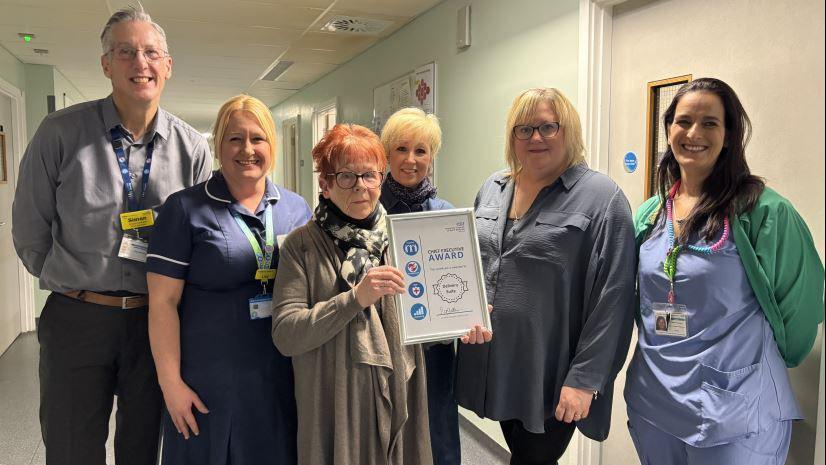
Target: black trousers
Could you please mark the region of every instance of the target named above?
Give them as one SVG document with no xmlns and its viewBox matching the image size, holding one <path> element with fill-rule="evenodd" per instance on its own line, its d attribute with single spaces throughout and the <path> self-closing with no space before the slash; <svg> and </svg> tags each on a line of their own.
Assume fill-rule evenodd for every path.
<svg viewBox="0 0 826 465">
<path fill-rule="evenodd" d="M 453 393 L 455 353 L 453 344 L 447 344 L 435 343 L 424 350 L 427 374 L 427 384 L 429 419 L 432 453 L 434 465 L 461 465 L 461 452 L 458 421 L 458 408 Z"/>
<path fill-rule="evenodd" d="M 105 447 L 114 395 L 117 395 L 116 430 L 114 439 L 116 464 L 121 465 L 153 465 L 157 462 L 162 401 L 148 339 L 148 311 L 147 307 L 127 310 L 88 303 L 53 292 L 49 297 L 41 315 L 38 331 L 40 346 L 40 418 L 47 465 L 106 465 Z"/>
<path fill-rule="evenodd" d="M 500 426 L 511 453 L 510 465 L 556 465 L 559 458 L 563 455 L 569 444 L 575 429 L 574 423 L 566 423 L 558 421 L 553 417 L 545 421 L 545 433 L 539 434 L 530 432 L 524 429 L 522 422 L 518 420 L 501 421 Z"/>
</svg>

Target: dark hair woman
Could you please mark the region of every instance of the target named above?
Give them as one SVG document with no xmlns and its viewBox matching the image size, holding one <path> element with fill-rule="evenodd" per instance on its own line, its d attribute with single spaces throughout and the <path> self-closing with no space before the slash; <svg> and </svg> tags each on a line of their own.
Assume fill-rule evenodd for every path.
<svg viewBox="0 0 826 465">
<path fill-rule="evenodd" d="M 810 350 L 823 317 L 823 269 L 807 226 L 791 204 L 751 174 L 744 155 L 751 129 L 749 118 L 732 87 L 717 79 L 705 78 L 690 82 L 680 89 L 663 116 L 669 144 L 658 171 L 658 195 L 645 202 L 636 213 L 635 225 L 639 260 L 638 272 L 640 304 L 637 349 L 629 369 L 625 391 L 631 434 L 642 463 L 783 465 L 789 448 L 792 420 L 802 418 L 785 367 L 798 365 Z M 655 326 L 661 317 L 669 321 L 665 332 Z"/>
</svg>

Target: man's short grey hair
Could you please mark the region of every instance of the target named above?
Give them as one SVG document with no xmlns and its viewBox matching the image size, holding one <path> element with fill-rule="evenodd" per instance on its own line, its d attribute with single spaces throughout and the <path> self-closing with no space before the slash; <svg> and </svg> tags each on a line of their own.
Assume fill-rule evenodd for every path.
<svg viewBox="0 0 826 465">
<path fill-rule="evenodd" d="M 165 32 L 161 26 L 154 22 L 150 16 L 139 3 L 137 7 L 131 5 L 116 11 L 108 20 L 101 34 L 101 40 L 103 55 L 108 53 L 113 49 L 112 40 L 112 35 L 111 30 L 114 25 L 123 22 L 140 21 L 150 23 L 160 36 L 164 50 L 168 53 L 168 49 Z"/>
</svg>

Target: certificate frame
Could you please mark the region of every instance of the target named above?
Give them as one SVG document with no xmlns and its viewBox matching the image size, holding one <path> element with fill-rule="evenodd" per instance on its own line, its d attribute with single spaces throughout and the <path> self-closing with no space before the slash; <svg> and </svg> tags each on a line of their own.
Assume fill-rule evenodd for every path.
<svg viewBox="0 0 826 465">
<path fill-rule="evenodd" d="M 455 209 L 388 215 L 386 220 L 389 239 L 389 252 L 391 264 L 401 269 L 405 278 L 405 293 L 394 295 L 399 319 L 401 342 L 406 345 L 457 338 L 467 333 L 471 327 L 477 324 L 490 331 L 491 326 L 474 213 L 472 208 Z"/>
</svg>

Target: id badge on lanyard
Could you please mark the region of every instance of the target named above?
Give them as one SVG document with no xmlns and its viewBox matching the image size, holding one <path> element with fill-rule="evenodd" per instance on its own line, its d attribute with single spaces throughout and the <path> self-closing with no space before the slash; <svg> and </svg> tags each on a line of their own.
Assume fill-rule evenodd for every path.
<svg viewBox="0 0 826 465">
<path fill-rule="evenodd" d="M 154 225 L 154 212 L 150 209 L 139 209 L 146 195 L 151 167 L 152 157 L 154 149 L 154 141 L 147 143 L 147 153 L 143 171 L 140 198 L 135 192 L 130 175 L 122 140 L 123 135 L 120 129 L 116 127 L 111 129 L 112 144 L 122 178 L 128 202 L 128 212 L 120 213 L 120 220 L 123 233 L 118 255 L 121 258 L 145 263 L 148 247 L 148 240 L 140 237 L 139 228 L 148 227 Z"/>
<path fill-rule="evenodd" d="M 276 275 L 276 269 L 272 268 L 272 264 L 275 246 L 274 226 L 272 212 L 272 205 L 268 203 L 265 208 L 265 246 L 263 252 L 257 239 L 250 229 L 238 213 L 231 212 L 234 219 L 246 237 L 256 257 L 257 267 L 254 277 L 255 280 L 261 282 L 263 292 L 248 300 L 250 319 L 254 320 L 271 317 L 273 310 L 272 294 L 267 292 L 267 285 L 270 280 L 274 280 Z"/>
<path fill-rule="evenodd" d="M 654 315 L 654 332 L 658 335 L 685 338 L 688 334 L 688 319 L 685 305 L 668 303 L 652 303 L 652 311 Z"/>
</svg>

